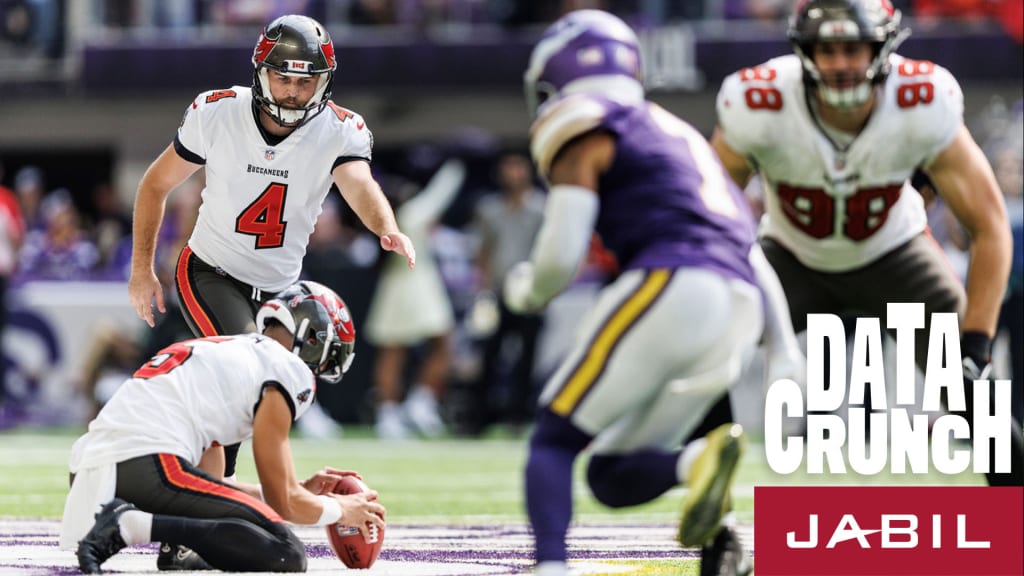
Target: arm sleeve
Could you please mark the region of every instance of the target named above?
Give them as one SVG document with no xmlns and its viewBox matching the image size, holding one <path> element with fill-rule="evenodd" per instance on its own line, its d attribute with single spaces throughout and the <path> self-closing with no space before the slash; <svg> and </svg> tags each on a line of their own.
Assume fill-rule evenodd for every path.
<svg viewBox="0 0 1024 576">
<path fill-rule="evenodd" d="M 596 192 L 578 186 L 558 185 L 551 188 L 545 209 L 545 217 L 531 255 L 534 271 L 534 280 L 531 300 L 545 303 L 567 287 L 580 264 L 586 256 L 599 211 L 599 200 Z"/>
</svg>

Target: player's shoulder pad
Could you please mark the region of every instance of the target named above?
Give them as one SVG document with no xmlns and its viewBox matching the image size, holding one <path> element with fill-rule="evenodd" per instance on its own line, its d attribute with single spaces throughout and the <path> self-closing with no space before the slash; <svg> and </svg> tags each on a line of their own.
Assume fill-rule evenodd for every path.
<svg viewBox="0 0 1024 576">
<path fill-rule="evenodd" d="M 342 149 L 338 151 L 339 156 L 347 156 L 364 158 L 368 160 L 372 157 L 373 142 L 373 136 L 364 119 L 361 115 L 349 109 L 336 104 L 332 101 L 328 101 L 326 109 L 320 114 L 326 118 L 326 128 L 342 145 Z"/>
<path fill-rule="evenodd" d="M 909 59 L 898 55 L 891 55 L 891 68 L 887 81 L 887 97 L 891 98 L 899 109 L 911 113 L 923 122 L 939 122 L 943 119 L 954 118 L 959 123 L 963 114 L 963 94 L 959 83 L 949 70 L 930 61 Z"/>
<path fill-rule="evenodd" d="M 531 153 L 541 174 L 546 176 L 554 158 L 564 145 L 575 138 L 601 125 L 607 112 L 606 106 L 596 99 L 585 94 L 577 94 L 567 96 L 547 106 L 531 127 Z"/>
<path fill-rule="evenodd" d="M 923 152 L 927 163 L 951 143 L 963 125 L 963 94 L 958 82 L 948 70 L 929 61 L 908 59 L 892 54 L 890 71 L 885 81 L 884 106 L 879 112 L 885 115 L 886 125 L 898 128 L 907 135 L 909 145 Z"/>
<path fill-rule="evenodd" d="M 248 101 L 250 87 L 232 86 L 232 88 L 207 90 L 198 94 L 189 106 L 189 111 L 196 111 L 203 114 L 205 110 L 213 111 L 226 106 L 238 105 L 239 102 Z"/>
<path fill-rule="evenodd" d="M 329 100 L 326 108 L 322 113 L 330 119 L 332 126 L 346 130 L 361 131 L 366 130 L 366 124 L 364 118 L 359 114 L 347 108 L 341 106 Z"/>
<path fill-rule="evenodd" d="M 786 55 L 771 59 L 759 65 L 744 68 L 729 75 L 723 81 L 716 99 L 717 118 L 727 143 L 738 152 L 746 154 L 751 146 L 756 144 L 762 138 L 772 138 L 771 124 L 789 107 L 798 105 L 803 95 L 803 69 L 798 57 L 794 55 Z"/>
</svg>

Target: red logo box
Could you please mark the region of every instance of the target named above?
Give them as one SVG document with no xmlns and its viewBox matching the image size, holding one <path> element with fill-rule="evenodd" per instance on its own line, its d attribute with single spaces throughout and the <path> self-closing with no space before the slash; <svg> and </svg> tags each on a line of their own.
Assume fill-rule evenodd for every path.
<svg viewBox="0 0 1024 576">
<path fill-rule="evenodd" d="M 1024 572 L 1024 487 L 810 487 L 755 487 L 755 568 L 757 576 L 880 576 L 884 575 L 959 576 L 1021 576 Z"/>
</svg>

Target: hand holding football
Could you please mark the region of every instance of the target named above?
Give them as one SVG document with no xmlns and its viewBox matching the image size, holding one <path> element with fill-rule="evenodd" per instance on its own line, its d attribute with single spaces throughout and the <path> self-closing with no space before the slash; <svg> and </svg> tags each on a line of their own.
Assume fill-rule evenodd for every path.
<svg viewBox="0 0 1024 576">
<path fill-rule="evenodd" d="M 372 538 L 371 543 L 365 540 L 358 527 L 345 525 L 347 519 L 343 517 L 339 522 L 326 527 L 329 544 L 341 561 L 349 568 L 362 569 L 371 567 L 378 557 L 383 545 L 384 529 L 368 523 Z M 368 486 L 355 476 L 344 476 L 338 482 L 334 489 L 335 493 L 345 495 L 369 491 Z"/>
</svg>

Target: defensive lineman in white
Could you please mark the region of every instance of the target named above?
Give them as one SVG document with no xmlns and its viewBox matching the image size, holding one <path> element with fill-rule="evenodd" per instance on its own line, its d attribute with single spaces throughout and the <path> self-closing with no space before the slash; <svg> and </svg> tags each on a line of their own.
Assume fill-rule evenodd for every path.
<svg viewBox="0 0 1024 576">
<path fill-rule="evenodd" d="M 964 379 L 969 393 L 975 379 L 987 379 L 991 345 L 1009 272 L 1012 244 L 1004 204 L 991 168 L 963 122 L 963 94 L 950 72 L 929 61 L 905 59 L 893 52 L 910 31 L 900 26 L 900 13 L 886 0 L 812 0 L 800 3 L 787 33 L 795 52 L 737 72 L 723 81 L 717 104 L 719 125 L 711 142 L 733 180 L 744 187 L 756 171 L 764 184 L 766 211 L 759 240 L 787 295 L 795 331 L 805 330 L 807 313 L 849 314 L 885 318 L 887 302 L 923 302 L 928 319 L 934 312 L 960 312 Z M 927 231 L 923 200 L 909 183 L 917 169 L 929 177 L 942 198 L 971 236 L 971 261 L 965 291 Z M 1017 426 L 1012 474 L 987 476 L 990 484 L 1024 484 L 1024 458 Z M 928 330 L 919 330 L 915 345 L 917 365 L 926 368 Z"/>
</svg>

